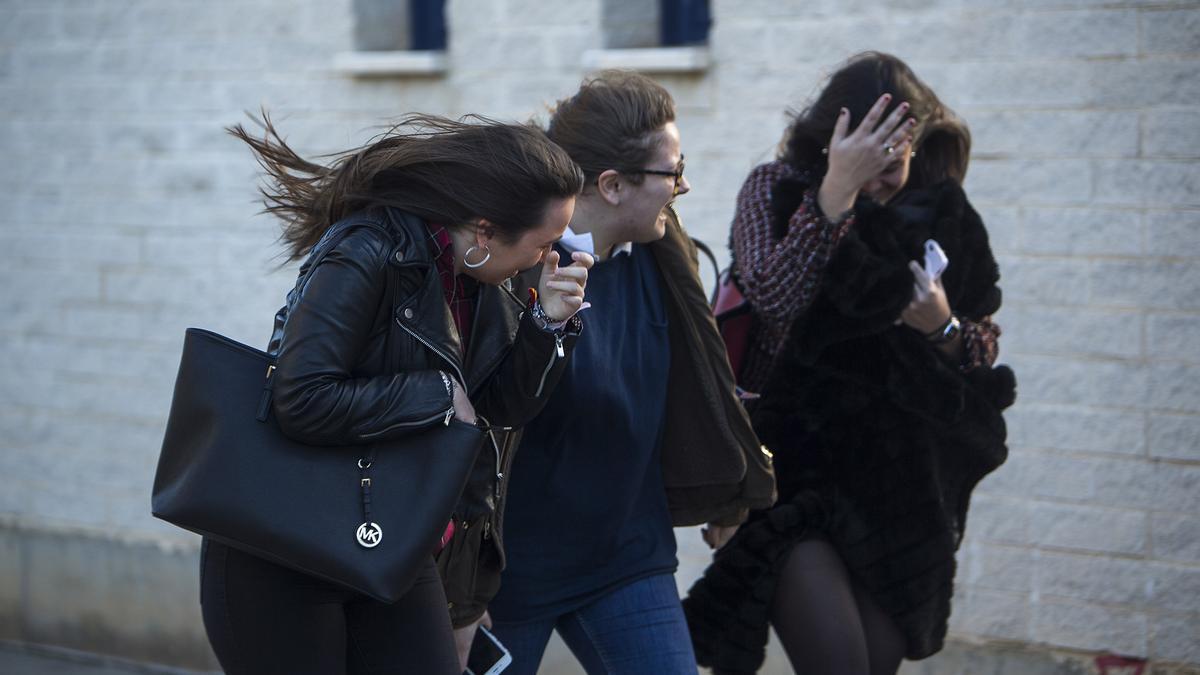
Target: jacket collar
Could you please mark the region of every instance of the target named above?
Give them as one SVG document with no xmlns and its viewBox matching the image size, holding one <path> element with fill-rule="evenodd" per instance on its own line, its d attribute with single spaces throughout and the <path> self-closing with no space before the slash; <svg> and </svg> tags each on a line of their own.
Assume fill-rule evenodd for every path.
<svg viewBox="0 0 1200 675">
<path fill-rule="evenodd" d="M 476 298 L 474 319 L 472 323 L 472 334 L 466 359 L 467 391 L 474 392 L 486 381 L 499 365 L 515 340 L 521 316 L 517 309 L 524 306 L 511 289 L 511 283 L 507 281 L 501 286 L 481 284 Z"/>
<path fill-rule="evenodd" d="M 462 343 L 449 308 L 444 299 L 442 284 L 428 239 L 430 235 L 424 221 L 417 216 L 392 208 L 387 208 L 387 224 L 396 234 L 396 242 L 388 263 L 415 271 L 420 279 L 417 291 L 400 300 L 394 309 L 394 321 L 452 364 L 470 392 L 476 391 L 501 362 L 515 338 L 520 317 L 514 306 L 520 307 L 524 304 L 513 292 L 508 281 L 502 286 L 479 284 L 468 354 L 463 354 Z"/>
<path fill-rule="evenodd" d="M 395 242 L 388 258 L 389 264 L 404 270 L 412 270 L 419 280 L 416 292 L 406 293 L 393 307 L 393 319 L 404 329 L 446 361 L 460 378 L 464 379 L 462 345 L 449 308 L 444 299 L 441 281 L 429 245 L 429 233 L 424 221 L 416 216 L 391 207 L 385 210 L 387 224 L 395 235 Z"/>
</svg>

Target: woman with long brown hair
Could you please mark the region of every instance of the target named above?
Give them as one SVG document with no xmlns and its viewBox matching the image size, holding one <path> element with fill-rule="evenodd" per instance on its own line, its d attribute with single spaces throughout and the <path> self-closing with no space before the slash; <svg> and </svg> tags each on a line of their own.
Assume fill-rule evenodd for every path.
<svg viewBox="0 0 1200 675">
<path fill-rule="evenodd" d="M 292 261 L 314 255 L 300 270 L 305 275 L 318 250 L 324 255 L 278 317 L 269 350 L 277 354 L 272 409 L 285 433 L 312 444 L 376 443 L 453 419 L 490 428 L 497 452 L 482 451 L 442 543 L 458 557 L 498 558 L 498 482 L 510 448 L 505 436 L 541 411 L 582 326 L 574 314 L 581 306 L 591 257 L 580 253 L 568 267 L 551 248 L 570 220 L 583 177 L 576 165 L 536 127 L 483 120 L 461 121 L 414 115 L 370 145 L 343 154 L 328 166 L 308 161 L 293 152 L 265 118 L 265 136 L 256 138 L 239 125 L 230 132 L 250 145 L 271 181 L 264 193 L 268 210 L 284 220 L 283 240 Z M 431 554 L 402 599 L 390 605 L 213 541 L 206 541 L 202 556 L 202 602 L 205 625 L 215 653 L 228 674 L 410 673 L 456 675 L 464 669 L 452 635 L 447 596 Z M 516 297 L 505 282 L 518 272 L 541 263 L 536 295 Z M 472 587 L 471 580 L 446 579 L 446 588 Z M 477 616 L 456 616 L 459 625 L 471 625 Z M 483 563 L 458 565 L 470 574 Z"/>
<path fill-rule="evenodd" d="M 775 495 L 771 468 L 735 395 L 732 374 L 700 281 L 696 248 L 671 206 L 690 191 L 673 100 L 666 89 L 643 74 L 605 70 L 588 78 L 576 93 L 556 104 L 547 132 L 583 169 L 587 182 L 559 251 L 593 251 L 599 258 L 589 277 L 589 332 L 581 338 L 553 401 L 527 428 L 514 467 L 505 522 L 510 551 L 499 594 L 490 607 L 497 636 L 512 650 L 514 675 L 534 675 L 551 634 L 557 631 L 588 673 L 672 675 L 697 672 L 674 576 L 678 564 L 673 526 L 707 524 L 703 537 L 714 547 L 730 536 L 751 509 L 769 507 Z"/>
<path fill-rule="evenodd" d="M 797 672 L 844 675 L 893 675 L 904 657 L 920 659 L 939 651 L 946 633 L 958 545 L 962 538 L 973 485 L 1007 457 L 1002 410 L 1013 402 L 1015 382 L 1009 368 L 994 365 L 999 330 L 990 317 L 1000 306 L 999 275 L 984 225 L 962 191 L 971 145 L 967 128 L 898 57 L 871 51 L 854 57 L 834 73 L 811 107 L 796 116 L 777 160 L 754 168 L 740 192 L 732 232 L 735 279 L 753 309 L 755 336 L 740 372 L 740 385 L 762 396 L 749 404 L 755 431 L 775 455 L 780 504 L 753 515 L 716 558 L 684 603 L 700 663 L 719 673 L 749 673 L 760 667 L 770 623 Z"/>
</svg>

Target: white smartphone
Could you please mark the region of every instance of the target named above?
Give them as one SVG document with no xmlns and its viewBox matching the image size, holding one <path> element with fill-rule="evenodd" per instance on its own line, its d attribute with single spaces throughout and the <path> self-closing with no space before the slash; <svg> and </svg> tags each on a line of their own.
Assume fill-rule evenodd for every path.
<svg viewBox="0 0 1200 675">
<path fill-rule="evenodd" d="M 932 281 L 939 278 L 947 266 L 949 262 L 948 258 L 943 250 L 935 240 L 929 239 L 924 242 L 925 257 L 924 266 L 925 271 Z"/>
<path fill-rule="evenodd" d="M 467 675 L 497 675 L 507 668 L 512 662 L 511 654 L 489 630 L 480 625 L 477 630 L 468 656 Z"/>
</svg>

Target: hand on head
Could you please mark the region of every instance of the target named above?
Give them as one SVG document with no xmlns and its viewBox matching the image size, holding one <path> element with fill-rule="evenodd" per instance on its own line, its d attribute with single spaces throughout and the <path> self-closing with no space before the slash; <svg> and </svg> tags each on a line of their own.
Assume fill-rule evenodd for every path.
<svg viewBox="0 0 1200 675">
<path fill-rule="evenodd" d="M 844 107 L 840 113 L 827 149 L 828 167 L 818 195 L 819 204 L 826 215 L 833 218 L 850 209 L 859 193 L 865 186 L 882 173 L 903 154 L 911 151 L 913 141 L 912 132 L 916 123 L 912 118 L 904 119 L 910 106 L 904 101 L 884 118 L 884 113 L 891 100 L 891 94 L 884 94 L 875 103 L 854 130 L 850 132 L 850 112 Z"/>
</svg>

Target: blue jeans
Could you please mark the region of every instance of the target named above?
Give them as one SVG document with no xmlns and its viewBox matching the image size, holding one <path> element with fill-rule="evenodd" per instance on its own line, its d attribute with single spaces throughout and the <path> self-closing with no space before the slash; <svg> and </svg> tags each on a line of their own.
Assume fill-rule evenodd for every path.
<svg viewBox="0 0 1200 675">
<path fill-rule="evenodd" d="M 512 654 L 513 660 L 505 675 L 536 675 L 551 634 L 556 630 L 589 675 L 656 675 L 697 674 L 697 666 L 673 574 L 663 574 L 639 580 L 615 589 L 578 609 L 560 616 L 525 622 L 495 622 L 493 632 Z"/>
</svg>

